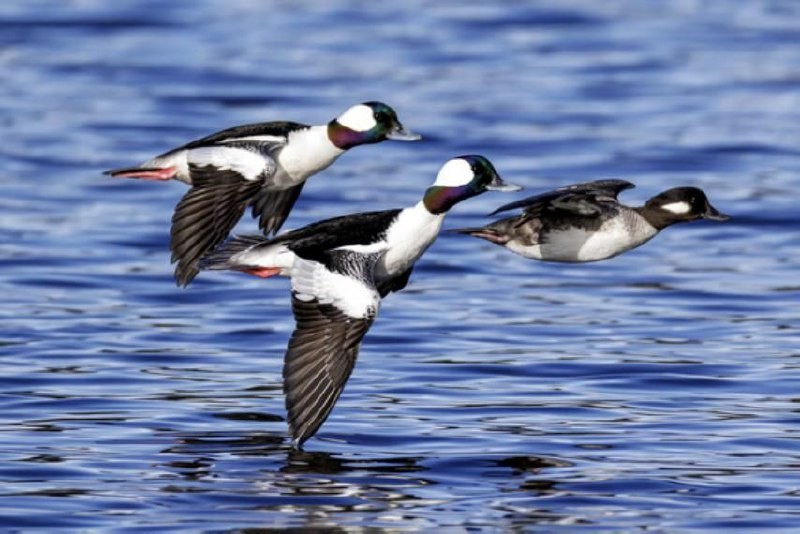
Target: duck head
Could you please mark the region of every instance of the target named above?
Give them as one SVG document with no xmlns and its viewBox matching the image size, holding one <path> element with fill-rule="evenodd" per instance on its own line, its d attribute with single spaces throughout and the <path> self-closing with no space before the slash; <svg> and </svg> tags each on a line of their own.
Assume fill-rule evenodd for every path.
<svg viewBox="0 0 800 534">
<path fill-rule="evenodd" d="M 488 191 L 498 191 L 509 192 L 521 190 L 520 186 L 509 184 L 503 181 L 490 161 L 481 155 L 465 155 L 448 160 L 441 168 L 433 185 L 427 189 L 423 199 L 424 204 L 429 213 L 438 214 L 447 212 L 452 206 L 461 201 L 478 195 Z"/>
<path fill-rule="evenodd" d="M 665 191 L 647 201 L 643 209 L 649 221 L 659 228 L 680 222 L 686 222 L 701 219 L 706 219 L 716 221 L 726 221 L 730 219 L 729 215 L 722 213 L 710 204 L 703 190 L 695 187 L 677 187 Z"/>
<path fill-rule="evenodd" d="M 420 135 L 405 129 L 398 119 L 395 111 L 386 104 L 379 102 L 366 102 L 352 107 L 328 124 L 328 137 L 334 145 L 343 150 L 359 145 L 381 142 L 387 139 L 405 141 L 413 141 L 421 139 Z"/>
</svg>

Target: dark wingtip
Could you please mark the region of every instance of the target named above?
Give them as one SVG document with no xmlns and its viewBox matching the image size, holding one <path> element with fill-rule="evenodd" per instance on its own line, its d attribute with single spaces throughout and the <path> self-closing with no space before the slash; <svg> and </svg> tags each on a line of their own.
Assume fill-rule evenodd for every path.
<svg viewBox="0 0 800 534">
<path fill-rule="evenodd" d="M 305 182 L 301 183 L 288 189 L 276 191 L 262 191 L 256 197 L 252 205 L 252 216 L 258 219 L 259 227 L 265 235 L 276 235 L 287 219 L 293 207 L 302 191 Z"/>
<path fill-rule="evenodd" d="M 280 216 L 273 216 L 271 217 L 261 217 L 258 221 L 258 226 L 265 236 L 276 235 L 282 226 L 286 219 Z"/>
<path fill-rule="evenodd" d="M 502 205 L 490 213 L 489 212 L 488 216 L 492 216 L 504 211 L 506 211 L 520 207 L 524 206 L 527 200 L 526 198 L 525 200 L 517 201 L 509 203 Z"/>
<path fill-rule="evenodd" d="M 290 425 L 289 431 L 289 435 L 291 440 L 291 445 L 294 450 L 299 451 L 303 451 L 303 446 L 305 442 L 313 436 L 313 434 L 304 433 L 299 433 L 298 429 L 295 428 Z"/>
<path fill-rule="evenodd" d="M 189 285 L 199 272 L 197 262 L 189 265 L 183 265 L 179 263 L 176 267 L 174 272 L 174 276 L 176 280 L 176 285 L 179 287 L 185 287 Z"/>
</svg>

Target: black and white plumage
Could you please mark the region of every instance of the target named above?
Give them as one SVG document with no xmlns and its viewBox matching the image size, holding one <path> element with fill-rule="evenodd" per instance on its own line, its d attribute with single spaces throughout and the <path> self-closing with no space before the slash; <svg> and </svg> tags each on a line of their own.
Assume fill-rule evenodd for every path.
<svg viewBox="0 0 800 534">
<path fill-rule="evenodd" d="M 458 229 L 453 231 L 479 237 L 504 247 L 526 258 L 557 262 L 590 262 L 610 258 L 645 243 L 666 227 L 676 223 L 704 219 L 723 221 L 731 218 L 715 210 L 702 190 L 694 187 L 678 187 L 667 190 L 649 200 L 642 207 L 630 207 L 617 202 L 619 192 L 635 187 L 632 183 L 622 180 L 599 180 L 569 186 L 504 205 L 492 214 L 517 208 L 524 208 L 521 215 L 501 219 L 483 227 Z"/>
<path fill-rule="evenodd" d="M 511 191 L 519 188 L 504 183 L 488 160 L 480 156 L 464 156 L 447 161 L 421 201 L 409 208 L 354 214 L 321 221 L 270 239 L 259 236 L 236 237 L 202 260 L 200 268 L 215 270 L 235 270 L 266 277 L 279 274 L 291 277 L 293 312 L 297 323 L 284 359 L 284 386 L 290 431 L 294 443 L 297 447 L 314 434 L 327 417 L 343 389 L 356 361 L 360 343 L 377 315 L 382 296 L 405 287 L 415 263 L 435 240 L 448 210 L 458 202 L 489 190 Z"/>
<path fill-rule="evenodd" d="M 289 426 L 294 440 L 299 445 L 314 434 L 326 419 L 340 395 L 354 367 L 361 342 L 377 314 L 381 301 L 371 273 L 379 257 L 379 252 L 364 254 L 346 250 L 332 250 L 323 254 L 325 263 L 298 258 L 292 267 L 292 309 L 297 325 L 290 339 L 285 356 L 283 375 Z"/>
<path fill-rule="evenodd" d="M 379 102 L 366 102 L 352 107 L 326 125 L 313 126 L 287 121 L 260 123 L 232 127 L 191 142 L 162 154 L 138 167 L 106 171 L 109 175 L 152 180 L 179 180 L 192 186 L 176 207 L 172 221 L 171 240 L 172 261 L 177 263 L 175 275 L 179 285 L 186 285 L 197 275 L 197 260 L 225 239 L 250 204 L 264 234 L 276 233 L 285 221 L 299 196 L 306 180 L 329 166 L 348 149 L 361 144 L 376 143 L 387 139 L 416 140 L 421 137 L 404 129 L 392 108 Z"/>
</svg>

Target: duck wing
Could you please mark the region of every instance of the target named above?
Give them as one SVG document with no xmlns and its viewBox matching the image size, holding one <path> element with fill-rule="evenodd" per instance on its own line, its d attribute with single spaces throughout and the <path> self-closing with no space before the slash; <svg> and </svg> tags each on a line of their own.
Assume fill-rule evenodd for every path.
<svg viewBox="0 0 800 534">
<path fill-rule="evenodd" d="M 254 199 L 252 207 L 252 215 L 259 220 L 259 226 L 265 235 L 274 234 L 278 232 L 289 215 L 293 207 L 301 193 L 305 182 L 299 184 L 282 190 L 269 190 L 263 189 L 257 193 Z"/>
<path fill-rule="evenodd" d="M 558 209 L 585 216 L 598 216 L 603 210 L 596 207 L 596 203 L 614 203 L 621 191 L 635 187 L 632 183 L 624 180 L 606 179 L 567 186 L 518 201 L 503 205 L 489 215 L 518 208 L 523 208 L 525 214 L 532 217 L 537 216 L 547 210 Z"/>
<path fill-rule="evenodd" d="M 188 144 L 183 148 L 195 149 L 201 147 L 213 147 L 217 150 L 245 149 L 260 155 L 265 161 L 259 176 L 265 186 L 270 186 L 270 180 L 277 168 L 275 161 L 277 151 L 285 145 L 291 132 L 308 128 L 308 125 L 286 121 L 245 125 L 234 127 Z M 277 233 L 285 221 L 302 191 L 303 183 L 286 189 L 276 190 L 265 187 L 255 193 L 253 199 L 252 215 L 259 220 L 259 226 L 266 235 Z"/>
<path fill-rule="evenodd" d="M 243 214 L 247 204 L 260 187 L 260 183 L 243 179 L 239 173 L 233 170 L 224 170 L 211 166 L 192 166 L 194 184 L 178 203 L 172 218 L 170 245 L 171 253 L 171 262 L 176 263 L 175 277 L 179 286 L 188 285 L 198 272 L 198 260 L 206 254 L 212 251 L 226 238 Z"/>
<path fill-rule="evenodd" d="M 381 253 L 362 254 L 357 252 L 340 249 L 327 252 L 321 262 L 298 257 L 292 269 L 292 309 L 296 322 L 296 327 L 289 342 L 284 361 L 283 375 L 290 434 L 296 447 L 301 447 L 304 442 L 315 434 L 326 419 L 342 392 L 355 364 L 362 339 L 372 324 L 379 308 L 380 296 L 374 284 L 372 271 Z"/>
<path fill-rule="evenodd" d="M 609 179 L 571 185 L 502 206 L 492 214 L 516 208 L 523 208 L 523 214 L 513 219 L 513 227 L 519 227 L 525 225 L 533 220 L 545 217 L 576 216 L 594 219 L 605 213 L 615 212 L 617 208 L 617 196 L 621 191 L 635 187 L 632 183 L 622 180 Z"/>
</svg>

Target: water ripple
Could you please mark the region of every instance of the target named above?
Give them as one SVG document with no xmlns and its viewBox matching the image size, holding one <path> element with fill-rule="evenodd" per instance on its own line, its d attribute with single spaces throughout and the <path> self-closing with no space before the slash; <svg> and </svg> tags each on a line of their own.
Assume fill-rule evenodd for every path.
<svg viewBox="0 0 800 534">
<path fill-rule="evenodd" d="M 788 1 L 643 3 L 632 0 L 547 2 L 525 5 L 411 1 L 402 5 L 296 2 L 147 2 L 16 2 L 0 6 L 0 63 L 7 75 L 0 87 L 0 290 L 0 399 L 0 522 L 8 529 L 157 530 L 341 529 L 522 531 L 716 531 L 729 528 L 792 531 L 796 528 L 800 357 L 797 192 L 800 182 L 797 3 Z M 633 206 L 674 185 L 698 185 L 734 220 L 724 225 L 701 222 L 670 228 L 646 245 L 613 260 L 587 265 L 537 264 L 484 242 L 445 232 L 419 263 L 407 289 L 386 299 L 343 397 L 306 452 L 292 451 L 286 433 L 280 366 L 292 325 L 286 282 L 207 272 L 186 290 L 174 287 L 169 261 L 167 225 L 185 186 L 109 179 L 101 170 L 137 163 L 180 143 L 229 125 L 275 119 L 323 123 L 354 102 L 379 99 L 394 105 L 408 127 L 424 134 L 424 142 L 357 148 L 309 183 L 288 224 L 291 228 L 334 215 L 414 204 L 444 158 L 472 151 L 488 155 L 506 179 L 535 191 L 602 177 L 626 178 L 638 185 L 621 196 Z M 456 207 L 446 228 L 475 225 L 506 199 L 487 194 Z M 254 222 L 246 219 L 237 231 L 253 232 Z"/>
</svg>

